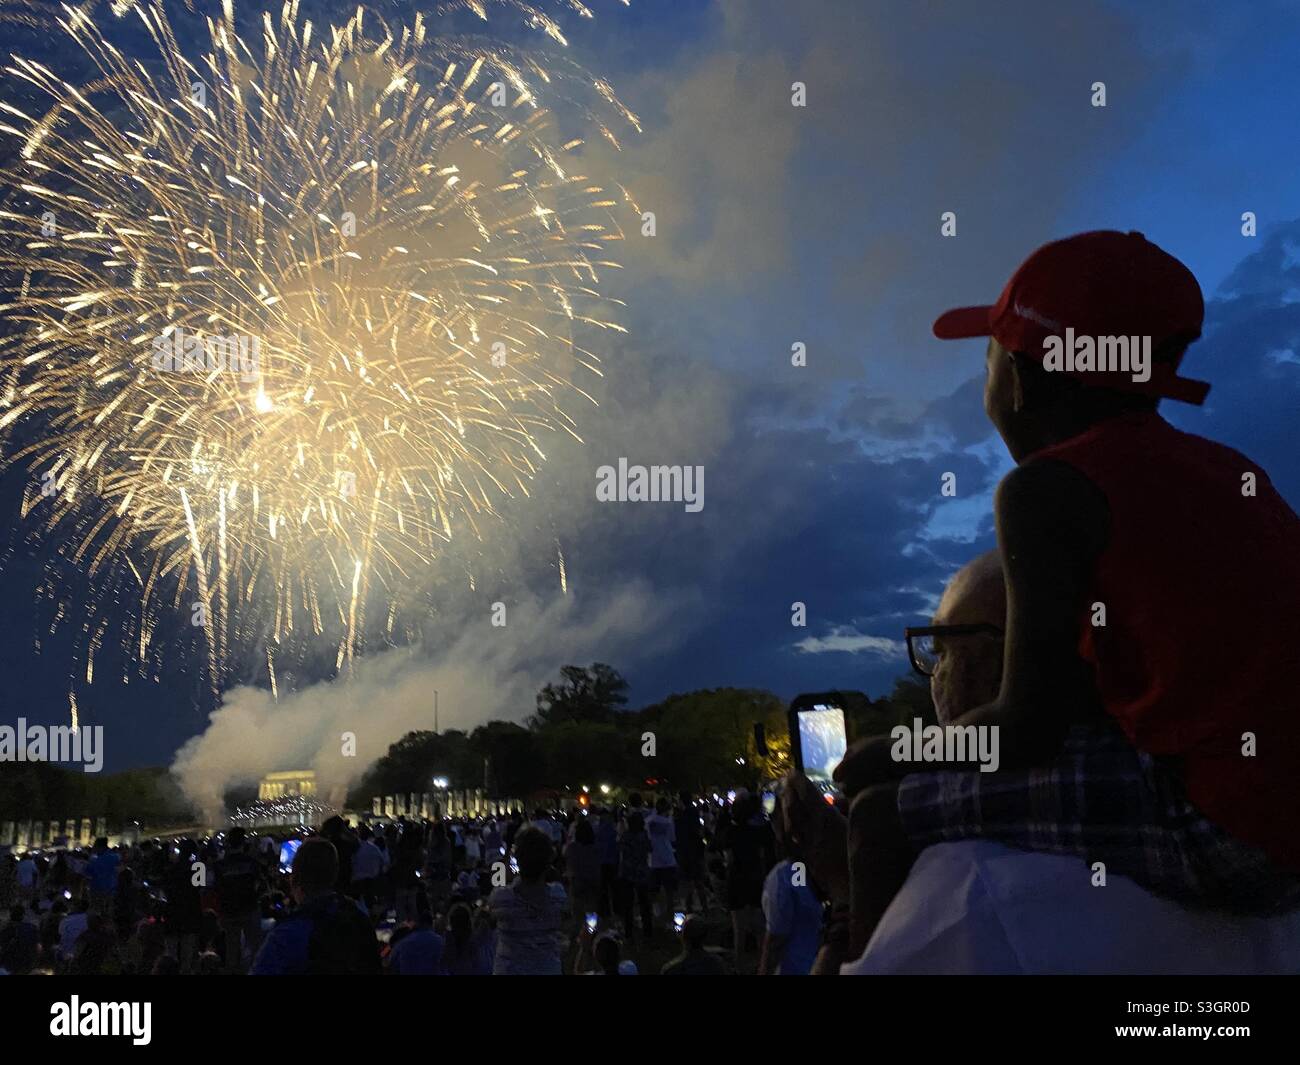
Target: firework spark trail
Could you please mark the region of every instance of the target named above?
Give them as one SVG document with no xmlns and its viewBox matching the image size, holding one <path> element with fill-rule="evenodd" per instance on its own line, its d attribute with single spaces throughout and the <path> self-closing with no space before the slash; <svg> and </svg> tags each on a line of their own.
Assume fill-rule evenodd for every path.
<svg viewBox="0 0 1300 1065">
<path fill-rule="evenodd" d="M 35 60 L 13 55 L 0 79 L 0 140 L 17 158 L 0 176 L 0 437 L 7 464 L 28 468 L 54 488 L 25 494 L 22 516 L 88 572 L 106 603 L 129 595 L 138 605 L 123 622 L 122 643 L 142 665 L 156 655 L 160 611 L 196 593 L 206 612 L 207 667 L 214 696 L 232 657 L 263 639 L 270 682 L 285 638 L 306 628 L 316 638 L 338 623 L 340 668 L 359 651 L 369 595 L 383 597 L 390 632 L 398 595 L 458 532 L 478 536 L 503 497 L 528 493 L 549 432 L 579 433 L 565 402 L 591 398 L 574 378 L 599 371 L 599 356 L 578 344 L 578 335 L 620 329 L 600 281 L 621 232 L 613 215 L 629 197 L 581 174 L 581 138 L 562 139 L 544 97 L 574 108 L 575 66 L 548 67 L 521 50 L 430 35 L 422 15 L 392 28 L 361 9 L 341 24 L 315 28 L 289 0 L 277 20 L 265 12 L 258 40 L 239 37 L 232 3 L 207 19 L 203 49 L 186 52 L 159 0 L 122 0 L 113 10 L 142 26 L 154 51 L 137 55 L 80 8 L 62 7 L 57 26 L 95 66 L 96 80 L 77 84 Z M 558 24 L 522 0 L 452 4 L 481 16 L 502 5 L 561 43 Z M 585 84 L 621 120 L 640 128 L 602 80 Z M 593 106 L 579 115 L 615 145 L 618 138 Z M 0 1 L 0 21 L 22 22 L 23 5 Z"/>
</svg>

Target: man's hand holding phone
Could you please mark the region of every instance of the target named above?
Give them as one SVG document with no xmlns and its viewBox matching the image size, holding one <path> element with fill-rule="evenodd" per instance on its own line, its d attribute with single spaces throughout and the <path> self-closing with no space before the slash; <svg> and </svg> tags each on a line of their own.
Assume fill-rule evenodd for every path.
<svg viewBox="0 0 1300 1065">
<path fill-rule="evenodd" d="M 825 801 L 825 795 L 802 774 L 792 773 L 785 778 L 781 789 L 779 810 L 782 820 L 782 831 L 795 842 L 812 878 L 832 902 L 847 904 L 850 897 L 847 845 L 848 823 L 843 813 Z"/>
</svg>

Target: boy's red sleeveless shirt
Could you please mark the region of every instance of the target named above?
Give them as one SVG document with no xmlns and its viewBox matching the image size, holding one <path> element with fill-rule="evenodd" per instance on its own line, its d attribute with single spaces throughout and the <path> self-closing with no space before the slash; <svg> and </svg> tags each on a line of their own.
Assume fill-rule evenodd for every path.
<svg viewBox="0 0 1300 1065">
<path fill-rule="evenodd" d="M 1080 655 L 1094 666 L 1104 705 L 1139 750 L 1180 759 L 1189 798 L 1205 815 L 1235 837 L 1263 849 L 1279 866 L 1300 872 L 1300 520 L 1257 465 L 1230 448 L 1178 430 L 1152 412 L 1110 419 L 1074 438 L 1035 453 L 1029 460 L 1054 459 L 1075 467 L 1104 493 L 1110 510 L 1109 541 L 1096 564 L 1081 620 Z M 1092 626 L 1092 603 L 1105 603 L 1105 627 Z M 1243 756 L 1243 732 L 1255 736 L 1256 755 Z M 1243 494 L 1246 473 L 1254 474 L 1254 495 Z"/>
</svg>

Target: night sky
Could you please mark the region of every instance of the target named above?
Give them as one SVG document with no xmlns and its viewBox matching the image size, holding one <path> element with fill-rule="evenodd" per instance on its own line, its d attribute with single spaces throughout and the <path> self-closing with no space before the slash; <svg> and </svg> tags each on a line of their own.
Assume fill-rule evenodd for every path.
<svg viewBox="0 0 1300 1065">
<path fill-rule="evenodd" d="M 1263 465 L 1292 506 L 1300 505 L 1300 195 L 1299 21 L 1291 4 L 924 3 L 649 0 L 593 0 L 594 21 L 567 20 L 573 58 L 606 77 L 645 125 L 619 152 L 592 145 L 591 165 L 614 172 L 658 222 L 653 239 L 630 229 L 613 289 L 626 303 L 627 336 L 607 345 L 599 406 L 581 412 L 582 445 L 558 443 L 529 500 L 516 500 L 480 550 L 474 589 L 460 575 L 432 574 L 434 613 L 418 648 L 389 652 L 376 689 L 303 686 L 290 729 L 306 746 L 267 744 L 264 765 L 312 756 L 314 714 L 372 722 L 371 752 L 420 722 L 410 694 L 440 688 L 443 728 L 530 713 L 529 693 L 564 663 L 611 662 L 628 676 L 634 707 L 692 688 L 744 685 L 780 693 L 850 687 L 880 696 L 907 667 L 902 627 L 925 622 L 949 574 L 992 543 L 991 493 L 1010 462 L 982 412 L 983 341 L 943 343 L 930 336 L 932 318 L 949 307 L 993 301 L 1015 266 L 1040 243 L 1085 229 L 1137 229 L 1190 266 L 1207 296 L 1206 335 L 1189 350 L 1182 372 L 1214 383 L 1204 408 L 1161 405 L 1175 425 L 1230 443 Z M 159 684 L 138 678 L 124 688 L 110 667 L 77 691 L 83 722 L 106 726 L 106 769 L 165 763 L 209 722 L 201 687 L 179 649 Z M 5 717 L 66 722 L 72 637 L 39 634 L 32 593 L 38 570 L 20 528 L 0 586 L 0 695 Z M 619 460 L 705 466 L 705 507 L 595 502 L 596 469 Z M 259 692 L 232 698 L 265 724 L 276 714 Z M 484 628 L 492 601 L 514 606 L 506 631 Z M 4 477 L 2 513 L 12 514 L 22 477 Z M 555 543 L 564 551 L 569 594 L 558 587 Z M 958 498 L 940 497 L 941 474 L 957 474 Z M 790 626 L 792 602 L 807 603 L 807 628 Z M 793 81 L 807 83 L 807 108 L 790 106 Z M 957 236 L 939 235 L 944 211 L 957 213 Z M 793 343 L 807 345 L 807 367 L 790 366 Z M 1259 235 L 1243 237 L 1241 215 L 1256 213 Z M 1106 83 L 1107 107 L 1090 104 L 1095 81 Z M 384 689 L 399 690 L 400 709 L 382 706 Z"/>
</svg>

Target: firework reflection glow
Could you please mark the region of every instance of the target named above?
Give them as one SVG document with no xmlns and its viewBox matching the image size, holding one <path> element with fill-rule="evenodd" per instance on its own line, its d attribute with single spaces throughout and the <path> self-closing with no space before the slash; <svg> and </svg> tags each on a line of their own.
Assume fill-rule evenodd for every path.
<svg viewBox="0 0 1300 1065">
<path fill-rule="evenodd" d="M 202 43 L 190 57 L 159 0 L 138 0 L 112 9 L 135 27 L 139 56 L 125 50 L 111 14 L 101 26 L 82 8 L 60 7 L 56 27 L 94 66 L 93 80 L 77 81 L 32 59 L 11 56 L 0 80 L 0 147 L 11 161 L 0 175 L 0 433 L 5 463 L 32 472 L 22 511 L 26 526 L 84 571 L 105 609 L 87 626 L 86 681 L 93 679 L 95 649 L 116 630 L 133 661 L 156 658 L 161 612 L 199 609 L 214 694 L 232 658 L 254 649 L 274 681 L 274 658 L 292 640 L 337 639 L 336 669 L 349 664 L 378 601 L 391 631 L 399 593 L 458 535 L 480 536 L 505 498 L 528 493 L 552 432 L 579 433 L 575 414 L 600 359 L 579 340 L 617 329 L 615 302 L 600 288 L 628 195 L 582 174 L 581 138 L 559 132 L 558 108 L 618 145 L 612 125 L 637 123 L 603 82 L 515 47 L 431 34 L 422 15 L 396 26 L 360 9 L 340 25 L 313 26 L 291 2 L 240 37 L 231 0 L 206 21 Z M 558 26 L 528 4 L 502 3 L 558 42 Z M 34 9 L 1 3 L 13 22 Z M 216 351 L 230 362 L 178 357 Z"/>
</svg>

